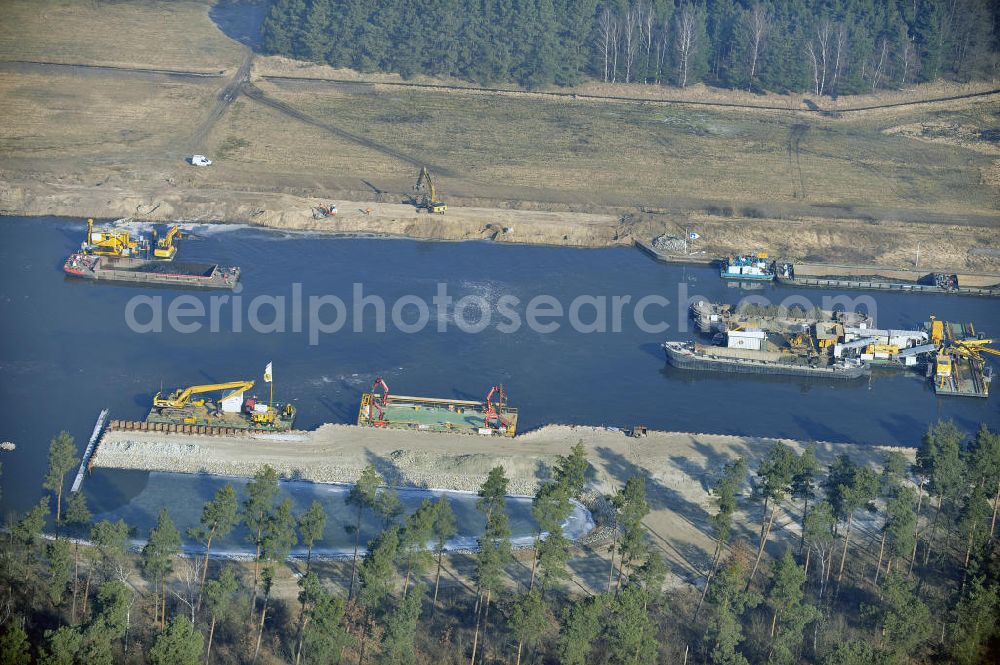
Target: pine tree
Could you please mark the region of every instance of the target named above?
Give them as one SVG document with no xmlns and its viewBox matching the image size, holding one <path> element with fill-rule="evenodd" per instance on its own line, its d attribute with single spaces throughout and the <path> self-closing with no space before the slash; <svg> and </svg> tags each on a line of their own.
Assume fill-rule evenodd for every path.
<svg viewBox="0 0 1000 665">
<path fill-rule="evenodd" d="M 166 630 L 159 635 L 149 653 L 149 662 L 153 665 L 200 665 L 203 646 L 203 637 L 200 632 L 196 631 L 190 621 L 185 617 L 180 615 L 173 618 Z"/>
<path fill-rule="evenodd" d="M 415 645 L 417 625 L 426 588 L 423 584 L 416 584 L 411 593 L 404 597 L 397 608 L 388 617 L 386 621 L 386 628 L 379 661 L 382 665 L 414 665 L 416 661 Z"/>
<path fill-rule="evenodd" d="M 67 587 L 74 574 L 73 559 L 68 541 L 58 538 L 47 545 L 48 571 L 46 582 L 46 589 L 48 593 L 49 599 L 53 606 L 59 606 L 66 592 Z"/>
<path fill-rule="evenodd" d="M 843 546 L 838 570 L 837 583 L 840 584 L 843 576 L 855 513 L 863 508 L 871 512 L 876 511 L 873 502 L 878 492 L 879 482 L 877 474 L 870 468 L 857 465 L 845 454 L 841 454 L 830 468 L 826 484 L 827 495 L 834 514 L 839 520 L 847 522 L 843 538 Z"/>
<path fill-rule="evenodd" d="M 12 625 L 5 630 L 0 636 L 0 661 L 6 665 L 29 665 L 32 661 L 28 637 L 22 627 L 18 625 Z"/>
<path fill-rule="evenodd" d="M 487 622 L 490 603 L 494 594 L 498 594 L 502 588 L 504 569 L 512 557 L 511 549 L 509 519 L 506 513 L 505 500 L 509 483 L 502 466 L 492 468 L 486 480 L 480 489 L 477 510 L 484 515 L 486 523 L 484 533 L 480 538 L 475 577 L 477 583 L 476 624 L 472 648 L 472 665 L 476 664 L 480 627 L 480 619 Z"/>
<path fill-rule="evenodd" d="M 755 562 L 747 581 L 747 591 L 754 579 L 764 552 L 765 547 L 775 520 L 780 503 L 791 490 L 791 483 L 801 466 L 799 459 L 789 447 L 781 443 L 775 443 L 761 462 L 757 474 L 759 481 L 757 492 L 764 500 L 763 507 L 764 515 L 762 519 L 760 538 Z"/>
<path fill-rule="evenodd" d="M 773 570 L 771 585 L 764 599 L 772 614 L 770 634 L 771 640 L 771 649 L 768 659 L 771 663 L 792 665 L 796 660 L 796 653 L 803 639 L 803 630 L 807 624 L 819 618 L 819 611 L 814 607 L 803 603 L 804 594 L 802 588 L 806 578 L 804 569 L 798 567 L 795 563 L 789 546 L 785 552 L 784 557 L 777 562 Z"/>
<path fill-rule="evenodd" d="M 343 625 L 344 615 L 344 604 L 342 600 L 328 593 L 321 593 L 317 598 L 309 616 L 310 620 L 303 630 L 303 650 L 304 662 L 310 665 L 335 665 L 341 662 L 341 655 L 345 648 L 352 645 L 355 641 L 349 634 Z"/>
<path fill-rule="evenodd" d="M 973 478 L 982 483 L 985 489 L 992 493 L 992 505 L 990 521 L 989 537 L 992 541 L 995 534 L 998 511 L 1000 507 L 1000 433 L 992 433 L 984 424 L 977 433 L 970 446 L 969 455 L 969 463 Z"/>
<path fill-rule="evenodd" d="M 240 518 L 249 531 L 249 538 L 255 549 L 252 597 L 250 609 L 251 620 L 255 612 L 260 574 L 260 563 L 264 538 L 263 534 L 270 512 L 273 508 L 274 502 L 279 490 L 277 473 L 271 466 L 265 465 L 246 486 L 246 492 L 247 496 L 241 507 Z"/>
<path fill-rule="evenodd" d="M 65 518 L 65 522 L 71 529 L 80 530 L 89 524 L 92 518 L 90 511 L 86 503 L 85 495 L 81 492 L 69 494 Z M 71 624 L 76 625 L 79 578 L 80 550 L 80 538 L 74 542 L 74 569 L 72 581 L 73 585 L 73 592 L 71 612 Z"/>
<path fill-rule="evenodd" d="M 534 552 L 529 589 L 534 588 L 537 566 L 542 566 L 543 583 L 566 578 L 565 565 L 568 558 L 568 543 L 562 532 L 562 525 L 572 512 L 572 506 L 569 501 L 568 492 L 571 491 L 566 483 L 558 481 L 541 484 L 532 502 L 531 511 L 537 525 L 534 542 Z"/>
<path fill-rule="evenodd" d="M 206 662 L 210 662 L 214 635 L 217 625 L 233 617 L 235 613 L 236 600 L 235 596 L 238 590 L 237 580 L 231 568 L 225 567 L 217 579 L 208 581 L 204 590 L 207 609 L 211 618 L 206 655 Z"/>
<path fill-rule="evenodd" d="M 559 456 L 553 470 L 553 476 L 556 482 L 562 484 L 566 489 L 569 497 L 579 499 L 583 492 L 586 481 L 586 475 L 590 467 L 582 440 L 580 440 L 573 447 L 568 456 Z"/>
<path fill-rule="evenodd" d="M 369 544 L 368 551 L 358 568 L 358 590 L 356 601 L 363 611 L 365 615 L 361 637 L 359 661 L 363 661 L 366 647 L 366 640 L 369 627 L 372 623 L 374 615 L 381 609 L 384 602 L 391 592 L 393 574 L 395 570 L 394 563 L 398 554 L 399 538 L 399 526 L 393 526 L 384 531 L 373 541 Z"/>
<path fill-rule="evenodd" d="M 229 483 L 216 492 L 214 499 L 206 503 L 203 508 L 199 526 L 188 530 L 188 536 L 197 541 L 204 543 L 205 547 L 200 585 L 203 589 L 206 581 L 209 561 L 212 544 L 215 538 L 222 538 L 229 534 L 238 522 L 238 503 L 234 488 Z M 200 589 L 196 606 L 200 608 L 202 593 Z"/>
<path fill-rule="evenodd" d="M 803 503 L 802 516 L 803 523 L 808 512 L 809 502 L 815 495 L 815 476 L 819 467 L 816 455 L 816 444 L 809 444 L 798 458 L 796 468 L 791 481 L 791 497 L 801 499 Z M 800 555 L 804 545 L 804 529 L 802 530 L 803 536 L 800 540 Z"/>
<path fill-rule="evenodd" d="M 723 475 L 711 489 L 712 498 L 717 507 L 717 512 L 709 518 L 714 532 L 716 543 L 703 591 L 696 614 L 700 611 L 713 577 L 721 559 L 723 551 L 728 543 L 732 528 L 732 519 L 737 506 L 737 497 L 745 480 L 747 472 L 747 464 L 745 458 L 741 457 L 727 463 L 723 469 Z"/>
<path fill-rule="evenodd" d="M 600 631 L 602 613 L 609 600 L 608 596 L 597 595 L 564 606 L 558 645 L 558 661 L 563 665 L 586 665 L 590 660 L 590 656 Z"/>
<path fill-rule="evenodd" d="M 48 470 L 43 484 L 44 488 L 54 492 L 56 499 L 56 523 L 61 522 L 61 512 L 65 475 L 79 463 L 74 439 L 69 433 L 62 431 L 59 435 L 53 438 L 50 443 L 48 459 Z"/>
<path fill-rule="evenodd" d="M 356 520 L 352 528 L 355 536 L 354 552 L 353 556 L 351 580 L 348 597 L 353 599 L 358 559 L 362 517 L 365 510 L 375 510 L 378 499 L 378 491 L 383 482 L 373 464 L 364 468 L 360 477 L 350 491 L 345 502 L 356 509 Z"/>
<path fill-rule="evenodd" d="M 437 561 L 436 568 L 433 602 L 436 608 L 442 567 L 442 558 L 448 540 L 454 536 L 457 532 L 456 520 L 450 504 L 446 498 L 441 496 L 435 504 L 435 512 L 433 525 L 434 547 Z"/>
<path fill-rule="evenodd" d="M 650 511 L 646 497 L 645 480 L 643 476 L 630 476 L 623 487 L 610 499 L 616 514 L 616 529 L 611 551 L 612 558 L 607 591 L 611 589 L 612 578 L 615 570 L 615 552 L 620 555 L 616 588 L 621 588 L 626 566 L 634 566 L 645 557 L 647 550 L 645 539 L 645 531 L 640 522 Z"/>
<path fill-rule="evenodd" d="M 78 629 L 66 625 L 55 630 L 45 630 L 45 647 L 41 649 L 40 662 L 44 665 L 74 665 L 77 661 L 77 655 L 81 649 L 83 636 Z"/>
<path fill-rule="evenodd" d="M 987 661 L 988 651 L 987 646 L 998 634 L 997 614 L 1000 610 L 1000 590 L 995 583 L 985 587 L 981 579 L 975 578 L 970 584 L 956 606 L 950 623 L 947 644 L 948 654 L 951 660 L 962 665 L 973 665 Z"/>
<path fill-rule="evenodd" d="M 749 665 L 746 657 L 739 651 L 739 647 L 744 638 L 741 617 L 748 610 L 760 604 L 761 598 L 757 593 L 742 590 L 741 567 L 735 562 L 731 562 L 721 568 L 710 587 L 707 599 L 708 605 L 707 623 L 704 643 L 708 650 L 708 659 L 712 664 Z"/>
<path fill-rule="evenodd" d="M 107 520 L 103 520 L 93 525 L 91 530 L 90 539 L 96 550 L 89 553 L 95 558 L 89 569 L 84 588 L 82 608 L 82 615 L 86 618 L 89 594 L 92 578 L 96 570 L 105 578 L 120 577 L 119 572 L 124 570 L 127 565 L 129 528 L 123 519 L 113 523 Z"/>
<path fill-rule="evenodd" d="M 401 531 L 399 547 L 401 560 L 405 568 L 402 596 L 407 597 L 411 575 L 423 575 L 431 563 L 432 557 L 426 546 L 432 539 L 437 507 L 431 500 L 425 499 L 415 512 L 408 516 Z"/>
<path fill-rule="evenodd" d="M 156 526 L 150 530 L 147 542 L 142 551 L 142 563 L 143 569 L 154 583 L 158 593 L 154 593 L 154 600 L 156 604 L 155 616 L 162 630 L 166 624 L 166 576 L 171 572 L 173 557 L 177 555 L 180 549 L 181 541 L 180 535 L 169 516 L 168 511 L 164 508 L 159 513 Z"/>
<path fill-rule="evenodd" d="M 628 585 L 618 595 L 611 605 L 607 626 L 609 655 L 612 663 L 624 665 L 640 665 L 654 661 L 656 657 L 656 630 L 646 610 L 648 602 L 645 590 L 635 585 Z"/>
<path fill-rule="evenodd" d="M 535 648 L 551 627 L 548 618 L 547 608 L 538 590 L 530 590 L 516 596 L 512 607 L 509 622 L 513 635 L 517 642 L 516 665 L 520 665 L 524 646 L 528 647 L 529 651 Z"/>
<path fill-rule="evenodd" d="M 326 514 L 322 504 L 318 501 L 314 500 L 308 509 L 298 518 L 298 526 L 302 541 L 307 547 L 306 573 L 310 571 L 311 557 L 314 545 L 317 541 L 322 539 L 326 523 Z"/>
<path fill-rule="evenodd" d="M 942 510 L 946 505 L 950 507 L 951 503 L 957 496 L 962 482 L 963 468 L 961 457 L 961 441 L 963 436 L 952 421 L 941 421 L 932 426 L 923 438 L 921 447 L 917 450 L 916 465 L 917 472 L 929 479 L 928 488 L 929 495 L 938 497 L 937 505 L 932 522 L 931 530 L 926 543 L 923 560 L 924 564 L 928 562 L 933 544 L 936 539 L 937 527 Z"/>
<path fill-rule="evenodd" d="M 887 576 L 882 585 L 882 601 L 877 605 L 862 605 L 862 614 L 870 619 L 876 629 L 881 648 L 885 650 L 895 659 L 905 655 L 917 659 L 922 648 L 931 639 L 932 627 L 930 610 L 914 593 L 911 585 L 900 573 L 894 572 Z"/>
<path fill-rule="evenodd" d="M 265 525 L 262 531 L 262 541 L 261 554 L 266 563 L 262 574 L 265 581 L 265 590 L 253 660 L 255 661 L 259 652 L 267 613 L 275 566 L 281 564 L 289 555 L 292 548 L 297 544 L 296 523 L 292 510 L 291 499 L 285 498 L 267 517 Z"/>
</svg>

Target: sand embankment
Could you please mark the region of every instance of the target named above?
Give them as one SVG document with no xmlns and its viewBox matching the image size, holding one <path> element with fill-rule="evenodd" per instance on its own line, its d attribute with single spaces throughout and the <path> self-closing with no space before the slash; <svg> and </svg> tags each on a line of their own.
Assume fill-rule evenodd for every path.
<svg viewBox="0 0 1000 665">
<path fill-rule="evenodd" d="M 238 475 L 247 476 L 269 463 L 284 477 L 326 482 L 353 482 L 366 464 L 374 464 L 390 484 L 471 491 L 479 488 L 491 467 L 502 464 L 510 480 L 511 493 L 532 494 L 558 455 L 567 454 L 574 443 L 583 441 L 592 467 L 589 477 L 589 490 L 595 494 L 611 494 L 633 474 L 645 475 L 651 512 L 644 522 L 669 563 L 674 584 L 696 577 L 703 570 L 712 545 L 708 516 L 713 512 L 708 489 L 720 475 L 725 462 L 738 456 L 747 456 L 751 470 L 777 439 L 707 434 L 654 432 L 636 439 L 621 432 L 591 427 L 549 426 L 510 439 L 365 428 L 346 425 L 325 425 L 314 431 L 270 437 L 253 436 L 219 437 L 143 432 L 114 431 L 106 433 L 93 462 L 97 467 Z M 824 465 L 846 451 L 858 462 L 877 464 L 884 451 L 883 447 L 819 442 L 818 455 Z M 737 516 L 736 536 L 754 538 L 759 507 L 744 500 L 747 512 Z M 776 536 L 794 533 L 798 521 L 791 506 L 775 525 Z M 782 440 L 798 450 L 804 446 L 801 442 Z M 596 549 L 590 555 L 602 556 Z M 912 449 L 901 449 L 910 456 Z"/>
</svg>

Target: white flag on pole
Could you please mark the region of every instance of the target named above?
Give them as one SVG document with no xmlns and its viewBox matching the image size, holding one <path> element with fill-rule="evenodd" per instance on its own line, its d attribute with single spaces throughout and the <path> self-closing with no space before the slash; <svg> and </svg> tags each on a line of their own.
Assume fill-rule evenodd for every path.
<svg viewBox="0 0 1000 665">
<path fill-rule="evenodd" d="M 266 366 L 264 371 L 263 378 L 264 382 L 268 383 L 272 383 L 272 364 L 270 361 Z"/>
</svg>

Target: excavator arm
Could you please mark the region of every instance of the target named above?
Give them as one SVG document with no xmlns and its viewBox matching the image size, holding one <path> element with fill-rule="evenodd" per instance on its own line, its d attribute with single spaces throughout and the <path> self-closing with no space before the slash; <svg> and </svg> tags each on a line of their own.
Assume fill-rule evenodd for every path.
<svg viewBox="0 0 1000 665">
<path fill-rule="evenodd" d="M 414 193 L 413 201 L 418 210 L 425 209 L 429 212 L 443 214 L 447 209 L 447 205 L 437 200 L 436 191 L 431 174 L 425 165 L 419 173 L 417 181 L 413 189 Z"/>
<path fill-rule="evenodd" d="M 245 392 L 254 386 L 254 381 L 234 381 L 224 383 L 199 385 L 177 390 L 167 398 L 161 398 L 159 392 L 154 396 L 153 405 L 157 408 L 171 408 L 180 409 L 185 407 L 189 402 L 192 396 L 209 392 L 228 391 L 220 400 L 220 403 Z"/>
<path fill-rule="evenodd" d="M 159 258 L 169 259 L 173 259 L 177 252 L 177 248 L 174 244 L 174 240 L 179 240 L 183 238 L 179 226 L 175 225 L 170 229 L 165 236 L 159 239 L 154 250 L 154 255 Z"/>
</svg>

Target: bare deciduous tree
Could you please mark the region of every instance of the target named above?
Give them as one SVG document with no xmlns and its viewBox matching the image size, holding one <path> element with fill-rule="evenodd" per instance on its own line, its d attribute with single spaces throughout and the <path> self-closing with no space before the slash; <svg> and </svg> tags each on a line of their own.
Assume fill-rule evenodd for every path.
<svg viewBox="0 0 1000 665">
<path fill-rule="evenodd" d="M 809 57 L 812 67 L 814 84 L 813 89 L 815 94 L 819 95 L 819 79 L 820 59 L 817 55 L 817 47 L 814 40 L 809 40 L 806 44 L 806 52 Z"/>
<path fill-rule="evenodd" d="M 632 68 L 639 45 L 639 36 L 636 31 L 640 24 L 640 18 L 639 13 L 641 10 L 639 6 L 630 6 L 626 12 L 622 26 L 622 36 L 625 65 L 625 83 L 629 83 L 631 79 Z"/>
<path fill-rule="evenodd" d="M 618 58 L 620 50 L 620 46 L 622 27 L 620 21 L 617 16 L 612 16 L 611 29 L 612 66 L 611 69 L 611 82 L 617 82 L 618 62 Z"/>
<path fill-rule="evenodd" d="M 841 66 L 847 50 L 847 30 L 843 23 L 838 23 L 835 29 L 834 40 L 834 63 L 832 76 L 829 88 L 831 94 L 836 94 L 837 90 L 837 84 L 840 78 Z"/>
<path fill-rule="evenodd" d="M 915 76 L 919 65 L 919 57 L 914 42 L 912 38 L 907 37 L 901 40 L 902 42 L 900 52 L 900 87 L 905 86 L 910 76 Z"/>
<path fill-rule="evenodd" d="M 645 64 L 643 74 L 643 84 L 648 83 L 651 61 L 651 56 L 656 20 L 656 13 L 653 6 L 642 3 L 638 5 L 640 13 L 640 27 L 642 34 L 642 39 L 645 50 Z"/>
<path fill-rule="evenodd" d="M 750 59 L 749 68 L 748 91 L 751 90 L 758 62 L 770 24 L 770 16 L 766 7 L 759 3 L 755 3 L 750 12 L 744 15 L 744 20 L 749 43 L 748 48 Z"/>
<path fill-rule="evenodd" d="M 603 79 L 605 83 L 609 80 L 610 68 L 614 29 L 615 18 L 608 8 L 604 7 L 598 19 L 598 46 L 603 57 L 604 65 L 604 74 Z"/>
<path fill-rule="evenodd" d="M 884 35 L 879 41 L 874 58 L 873 56 L 872 79 L 872 92 L 876 90 L 881 80 L 884 70 L 889 49 L 888 40 Z"/>
<path fill-rule="evenodd" d="M 667 50 L 669 43 L 669 28 L 670 14 L 668 10 L 664 13 L 659 36 L 659 42 L 657 50 L 657 57 L 655 82 L 658 86 L 661 81 L 663 66 L 666 60 Z"/>
<path fill-rule="evenodd" d="M 678 56 L 678 80 L 680 87 L 685 88 L 687 84 L 691 59 L 697 47 L 698 27 L 699 17 L 694 5 L 686 4 L 682 8 L 676 22 L 676 29 L 677 33 L 675 45 Z"/>
</svg>

